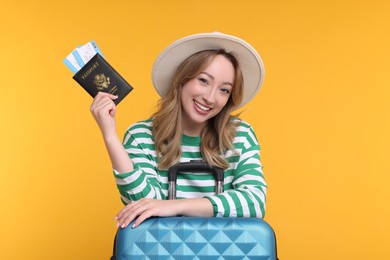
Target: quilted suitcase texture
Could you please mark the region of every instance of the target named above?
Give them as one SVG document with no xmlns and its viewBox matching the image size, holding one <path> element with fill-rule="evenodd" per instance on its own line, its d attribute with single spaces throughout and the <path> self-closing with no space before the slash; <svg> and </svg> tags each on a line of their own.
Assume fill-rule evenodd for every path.
<svg viewBox="0 0 390 260">
<path fill-rule="evenodd" d="M 172 217 L 166 218 L 151 218 L 146 220 L 135 229 L 131 228 L 132 224 L 123 229 L 119 228 L 114 241 L 114 254 L 111 259 L 121 260 L 134 259 L 239 259 L 277 260 L 276 239 L 272 227 L 263 220 L 255 218 L 226 218 Z M 223 169 L 211 167 L 204 162 L 192 161 L 187 163 L 180 163 L 170 168 L 168 174 L 168 191 L 169 199 L 175 199 L 177 174 L 186 172 L 213 173 L 215 177 L 215 193 L 223 193 Z"/>
<path fill-rule="evenodd" d="M 275 238 L 273 230 L 265 221 L 254 218 L 205 218 L 183 217 L 171 217 L 167 218 L 150 218 L 133 230 L 130 226 L 123 229 L 119 229 L 116 238 L 116 259 L 120 260 L 131 259 L 210 259 L 247 259 L 270 260 L 277 259 Z"/>
</svg>

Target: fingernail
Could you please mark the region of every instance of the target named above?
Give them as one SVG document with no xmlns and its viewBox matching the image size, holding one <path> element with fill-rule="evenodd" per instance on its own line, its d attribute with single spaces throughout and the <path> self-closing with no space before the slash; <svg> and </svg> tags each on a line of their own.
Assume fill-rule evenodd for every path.
<svg viewBox="0 0 390 260">
<path fill-rule="evenodd" d="M 122 223 L 121 228 L 125 228 L 125 224 L 123 224 Z"/>
<path fill-rule="evenodd" d="M 134 223 L 132 226 L 132 230 L 133 229 L 137 227 Z"/>
</svg>

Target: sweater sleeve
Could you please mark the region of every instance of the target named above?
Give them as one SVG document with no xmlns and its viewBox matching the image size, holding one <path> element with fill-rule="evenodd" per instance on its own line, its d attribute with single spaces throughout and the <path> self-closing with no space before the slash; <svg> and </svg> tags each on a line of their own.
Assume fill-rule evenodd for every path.
<svg viewBox="0 0 390 260">
<path fill-rule="evenodd" d="M 120 193 L 122 201 L 125 205 L 131 202 L 142 198 L 165 199 L 160 183 L 158 175 L 154 142 L 151 133 L 151 120 L 147 121 L 139 122 L 130 127 L 125 134 L 123 143 L 124 147 L 133 163 L 134 169 L 133 171 L 125 173 L 118 173 L 115 169 L 113 170 L 116 183 Z"/>
<path fill-rule="evenodd" d="M 234 142 L 235 149 L 238 154 L 237 160 L 230 160 L 230 170 L 233 170 L 232 189 L 225 191 L 221 194 L 207 197 L 213 205 L 215 217 L 252 217 L 263 218 L 265 214 L 266 191 L 267 187 L 263 174 L 261 161 L 260 160 L 260 148 L 255 134 L 251 126 L 246 123 L 242 122 L 238 129 Z"/>
</svg>

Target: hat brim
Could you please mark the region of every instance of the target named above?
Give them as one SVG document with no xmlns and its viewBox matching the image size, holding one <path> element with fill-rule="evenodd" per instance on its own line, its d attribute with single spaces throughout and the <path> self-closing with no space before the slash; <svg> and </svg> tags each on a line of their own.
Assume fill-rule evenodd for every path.
<svg viewBox="0 0 390 260">
<path fill-rule="evenodd" d="M 262 59 L 254 48 L 249 44 L 243 40 L 234 36 L 216 32 L 214 33 L 204 33 L 191 35 L 178 40 L 169 45 L 158 57 L 153 65 L 152 76 L 152 80 L 155 88 L 161 97 L 166 95 L 171 85 L 173 76 L 180 64 L 191 55 L 203 50 L 218 49 L 223 49 L 234 54 L 238 60 L 242 69 L 244 83 L 243 100 L 235 109 L 242 107 L 250 101 L 257 93 L 261 87 L 264 79 L 264 67 Z"/>
</svg>

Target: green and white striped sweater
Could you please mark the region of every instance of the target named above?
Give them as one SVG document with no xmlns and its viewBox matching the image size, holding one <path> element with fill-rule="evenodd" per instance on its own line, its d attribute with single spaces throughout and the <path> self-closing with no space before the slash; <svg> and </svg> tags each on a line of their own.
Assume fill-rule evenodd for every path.
<svg viewBox="0 0 390 260">
<path fill-rule="evenodd" d="M 263 218 L 265 213 L 266 190 L 267 186 L 264 179 L 260 157 L 260 148 L 255 134 L 252 128 L 248 123 L 241 121 L 233 142 L 236 151 L 228 150 L 225 155 L 231 166 L 224 173 L 224 192 L 218 195 L 214 194 L 215 182 L 212 174 L 202 174 L 196 173 L 179 175 L 177 182 L 177 199 L 186 198 L 195 198 L 204 197 L 209 199 L 213 206 L 215 217 L 252 217 Z M 153 119 L 136 123 L 129 128 L 125 134 L 123 144 L 134 164 L 134 171 L 126 173 L 119 173 L 114 170 L 114 175 L 123 203 L 127 204 L 145 197 L 157 199 L 167 199 L 168 191 L 167 170 L 157 170 L 156 152 L 151 132 Z M 185 162 L 202 159 L 200 152 L 200 137 L 182 136 L 182 153 L 181 162 Z"/>
</svg>

